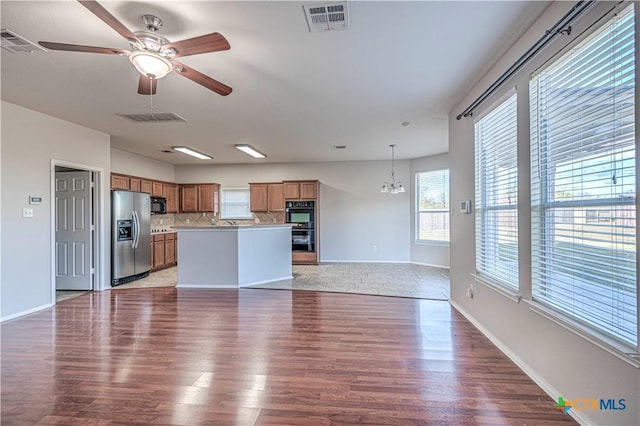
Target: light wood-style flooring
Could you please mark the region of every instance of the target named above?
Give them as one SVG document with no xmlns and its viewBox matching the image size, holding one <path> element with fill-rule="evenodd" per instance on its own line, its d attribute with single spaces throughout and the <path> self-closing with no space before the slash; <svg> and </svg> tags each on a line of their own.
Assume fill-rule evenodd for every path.
<svg viewBox="0 0 640 426">
<path fill-rule="evenodd" d="M 1 425 L 59 424 L 64 425 L 335 425 L 358 424 L 395 425 L 514 425 L 573 424 L 571 418 L 554 409 L 554 402 L 447 302 L 352 294 L 256 289 L 228 290 L 201 290 L 166 288 L 146 288 L 89 293 L 60 303 L 56 307 L 2 323 Z"/>
</svg>

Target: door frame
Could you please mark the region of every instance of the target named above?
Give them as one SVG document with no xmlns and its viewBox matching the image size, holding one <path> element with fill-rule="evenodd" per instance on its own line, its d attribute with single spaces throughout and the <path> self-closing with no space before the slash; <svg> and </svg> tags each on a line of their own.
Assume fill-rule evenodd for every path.
<svg viewBox="0 0 640 426">
<path fill-rule="evenodd" d="M 106 288 L 108 259 L 106 257 L 105 244 L 109 241 L 105 233 L 107 228 L 105 213 L 106 197 L 103 187 L 105 172 L 103 168 L 51 158 L 50 181 L 50 257 L 51 267 L 50 271 L 51 293 L 51 305 L 56 305 L 56 245 L 55 228 L 56 224 L 55 193 L 55 172 L 56 166 L 72 168 L 82 171 L 92 172 L 95 179 L 94 184 L 94 195 L 91 207 L 95 225 L 94 237 L 92 243 L 95 262 L 95 268 L 94 275 L 95 279 L 93 291 L 102 291 Z"/>
</svg>

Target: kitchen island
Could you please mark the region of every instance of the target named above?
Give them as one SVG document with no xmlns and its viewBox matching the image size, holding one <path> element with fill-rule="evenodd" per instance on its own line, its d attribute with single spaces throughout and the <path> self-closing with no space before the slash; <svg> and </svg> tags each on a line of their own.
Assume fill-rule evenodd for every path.
<svg viewBox="0 0 640 426">
<path fill-rule="evenodd" d="M 272 224 L 268 225 L 192 226 L 174 226 L 178 234 L 178 268 L 177 288 L 237 288 L 288 279 L 292 278 L 291 230 L 291 224 Z"/>
</svg>

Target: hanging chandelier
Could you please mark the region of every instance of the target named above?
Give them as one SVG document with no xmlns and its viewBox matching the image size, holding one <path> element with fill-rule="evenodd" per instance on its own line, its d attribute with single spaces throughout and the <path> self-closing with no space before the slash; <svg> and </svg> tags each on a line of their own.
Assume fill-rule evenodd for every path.
<svg viewBox="0 0 640 426">
<path fill-rule="evenodd" d="M 391 150 L 392 150 L 391 171 L 390 175 L 391 177 L 390 181 L 384 182 L 381 189 L 380 193 L 389 193 L 393 194 L 404 193 L 405 189 L 403 185 L 400 181 L 396 182 L 395 177 L 395 164 L 394 166 L 395 159 L 394 152 L 395 148 L 395 144 L 390 144 Z"/>
</svg>

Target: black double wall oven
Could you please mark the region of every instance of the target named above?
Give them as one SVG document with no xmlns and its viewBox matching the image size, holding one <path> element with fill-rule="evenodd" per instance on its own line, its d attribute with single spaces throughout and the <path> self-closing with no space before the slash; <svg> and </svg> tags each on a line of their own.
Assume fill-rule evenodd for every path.
<svg viewBox="0 0 640 426">
<path fill-rule="evenodd" d="M 315 201 L 287 201 L 285 206 L 286 218 L 286 222 L 294 225 L 292 228 L 292 251 L 313 252 L 315 251 Z"/>
</svg>

